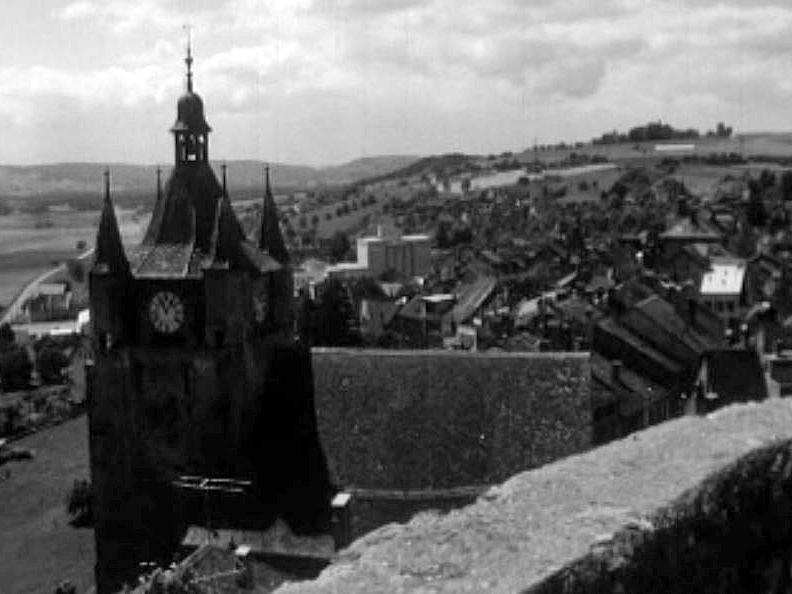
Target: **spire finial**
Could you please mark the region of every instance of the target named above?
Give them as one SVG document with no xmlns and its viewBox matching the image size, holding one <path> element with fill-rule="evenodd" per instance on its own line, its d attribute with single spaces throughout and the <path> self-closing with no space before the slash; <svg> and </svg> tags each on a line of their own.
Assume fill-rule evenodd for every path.
<svg viewBox="0 0 792 594">
<path fill-rule="evenodd" d="M 162 194 L 161 175 L 162 171 L 160 166 L 157 166 L 156 172 L 157 182 L 157 201 L 161 200 Z"/>
<path fill-rule="evenodd" d="M 227 191 L 227 165 L 224 161 L 221 167 L 222 171 L 222 188 L 223 196 L 226 197 L 228 196 Z"/>
<path fill-rule="evenodd" d="M 271 192 L 270 179 L 270 165 L 269 163 L 265 163 L 265 190 L 266 194 Z"/>
<path fill-rule="evenodd" d="M 191 66 L 192 68 L 193 59 L 191 53 L 191 26 L 185 24 L 183 27 L 187 34 L 187 43 L 185 63 L 187 67 L 187 91 L 191 93 L 193 89 L 192 84 L 192 73 Z"/>
<path fill-rule="evenodd" d="M 105 198 L 105 202 L 110 202 L 111 198 L 110 197 L 110 171 L 109 167 L 106 167 L 104 173 Z"/>
</svg>

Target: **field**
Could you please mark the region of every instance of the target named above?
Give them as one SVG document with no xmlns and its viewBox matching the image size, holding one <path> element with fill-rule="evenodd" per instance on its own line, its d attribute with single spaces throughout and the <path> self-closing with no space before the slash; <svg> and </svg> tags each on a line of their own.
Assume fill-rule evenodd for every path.
<svg viewBox="0 0 792 594">
<path fill-rule="evenodd" d="M 573 153 L 589 155 L 601 155 L 612 161 L 630 161 L 638 159 L 672 157 L 674 153 L 663 154 L 655 151 L 656 144 L 695 144 L 693 153 L 702 156 L 714 153 L 741 153 L 748 157 L 767 156 L 792 158 L 792 133 L 748 133 L 728 138 L 701 138 L 696 140 L 656 141 L 635 143 L 629 142 L 610 145 L 595 145 L 587 143 L 580 147 L 572 147 L 563 149 L 549 148 L 538 153 L 540 161 L 553 162 L 565 160 Z M 531 148 L 515 155 L 521 162 L 532 162 L 536 156 Z"/>
<path fill-rule="evenodd" d="M 0 217 L 0 304 L 7 305 L 25 284 L 64 260 L 76 257 L 80 252 L 76 247 L 78 241 L 84 241 L 89 249 L 94 243 L 99 213 L 95 211 L 53 211 L 40 214 L 16 213 Z M 122 234 L 127 245 L 140 240 L 147 217 L 138 215 L 133 210 L 117 209 Z"/>
<path fill-rule="evenodd" d="M 55 584 L 67 578 L 77 587 L 77 592 L 86 592 L 93 582 L 94 546 L 92 529 L 73 529 L 68 523 L 64 502 L 74 480 L 89 478 L 87 426 L 84 416 L 25 438 L 14 444 L 35 450 L 37 456 L 31 461 L 9 463 L 0 468 L 0 533 L 3 537 L 0 541 L 0 591 L 14 594 L 53 593 Z"/>
<path fill-rule="evenodd" d="M 360 205 L 362 197 L 346 200 L 345 203 L 357 202 L 360 207 L 356 210 L 350 210 L 348 214 L 337 216 L 336 209 L 344 202 L 339 202 L 320 206 L 316 209 L 306 213 L 306 227 L 302 229 L 299 225 L 300 216 L 293 216 L 289 217 L 292 226 L 299 235 L 311 228 L 311 220 L 314 215 L 318 216 L 319 222 L 316 228 L 316 238 L 331 238 L 338 230 L 348 234 L 363 226 L 364 218 L 368 215 L 372 218 L 381 213 L 387 199 L 380 196 L 379 200 L 373 204 L 364 206 Z M 330 219 L 325 219 L 328 213 L 332 215 Z"/>
</svg>

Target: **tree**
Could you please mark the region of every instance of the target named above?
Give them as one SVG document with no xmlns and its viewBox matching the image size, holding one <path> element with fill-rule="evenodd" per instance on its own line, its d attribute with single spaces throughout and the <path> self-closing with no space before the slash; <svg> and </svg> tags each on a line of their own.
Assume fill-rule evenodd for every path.
<svg viewBox="0 0 792 594">
<path fill-rule="evenodd" d="M 765 190 L 774 186 L 776 182 L 776 175 L 771 171 L 767 169 L 761 171 L 758 182 L 761 189 Z"/>
<path fill-rule="evenodd" d="M 331 258 L 335 261 L 343 260 L 345 256 L 350 249 L 351 245 L 347 235 L 341 231 L 336 231 L 334 235 L 332 236 L 330 244 L 330 252 Z"/>
<path fill-rule="evenodd" d="M 90 526 L 93 521 L 93 499 L 90 481 L 84 480 L 75 480 L 69 493 L 66 502 L 67 512 L 71 519 L 70 522 L 73 526 L 81 527 Z"/>
<path fill-rule="evenodd" d="M 317 227 L 320 221 L 319 215 L 315 214 L 311 217 L 311 224 L 313 228 Z"/>
<path fill-rule="evenodd" d="M 36 358 L 36 368 L 43 382 L 49 384 L 55 384 L 62 383 L 64 378 L 63 371 L 68 364 L 68 359 L 61 348 L 54 344 L 49 343 L 44 345 L 38 350 Z"/>
<path fill-rule="evenodd" d="M 328 280 L 324 285 L 320 299 L 311 313 L 310 332 L 314 346 L 358 346 L 361 342 L 359 332 L 356 328 L 356 317 L 353 304 L 350 299 L 345 286 L 338 280 Z"/>
<path fill-rule="evenodd" d="M 73 280 L 78 283 L 83 283 L 85 280 L 85 267 L 82 261 L 75 259 L 69 259 L 66 264 L 68 273 Z"/>
<path fill-rule="evenodd" d="M 5 323 L 0 326 L 0 348 L 4 348 L 5 346 L 13 344 L 15 341 L 15 335 L 9 323 Z"/>
<path fill-rule="evenodd" d="M 28 387 L 33 366 L 31 362 L 26 348 L 12 344 L 0 349 L 0 380 L 5 391 L 10 391 L 23 389 Z"/>
<path fill-rule="evenodd" d="M 786 169 L 781 176 L 781 194 L 784 201 L 792 200 L 792 171 Z"/>
<path fill-rule="evenodd" d="M 87 246 L 86 241 L 81 239 L 76 242 L 76 250 L 81 252 L 85 250 Z"/>
<path fill-rule="evenodd" d="M 305 229 L 307 226 L 307 219 L 305 215 L 302 215 L 298 220 L 298 224 L 301 229 Z"/>
<path fill-rule="evenodd" d="M 767 212 L 764 203 L 763 196 L 763 192 L 761 188 L 761 183 L 751 180 L 749 184 L 750 188 L 750 196 L 746 211 L 747 222 L 753 227 L 764 227 L 767 220 Z"/>
<path fill-rule="evenodd" d="M 443 248 L 447 248 L 451 246 L 452 242 L 452 238 L 451 223 L 446 220 L 441 220 L 438 224 L 435 237 L 438 247 Z"/>
</svg>

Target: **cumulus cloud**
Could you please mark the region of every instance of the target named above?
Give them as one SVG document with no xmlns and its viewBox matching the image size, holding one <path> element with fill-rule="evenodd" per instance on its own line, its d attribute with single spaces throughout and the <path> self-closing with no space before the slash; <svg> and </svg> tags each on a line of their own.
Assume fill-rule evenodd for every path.
<svg viewBox="0 0 792 594">
<path fill-rule="evenodd" d="M 32 125 L 43 117 L 33 107 L 42 96 L 52 105 L 67 105 L 102 116 L 120 107 L 138 121 L 153 110 L 165 121 L 183 82 L 183 24 L 190 23 L 195 29 L 196 87 L 204 95 L 215 130 L 234 134 L 235 144 L 221 138 L 213 145 L 238 156 L 272 150 L 282 159 L 336 162 L 363 152 L 491 151 L 528 145 L 535 136 L 541 140 L 578 139 L 661 116 L 677 125 L 707 126 L 722 118 L 739 128 L 792 126 L 786 111 L 792 92 L 786 71 L 792 55 L 792 7 L 787 2 L 768 0 L 747 3 L 736 0 L 566 0 L 492 0 L 474 3 L 455 0 L 171 0 L 103 1 L 77 0 L 51 12 L 53 25 L 88 25 L 96 39 L 78 40 L 95 44 L 102 60 L 66 67 L 46 64 L 1 67 L 0 112 L 17 126 Z"/>
</svg>

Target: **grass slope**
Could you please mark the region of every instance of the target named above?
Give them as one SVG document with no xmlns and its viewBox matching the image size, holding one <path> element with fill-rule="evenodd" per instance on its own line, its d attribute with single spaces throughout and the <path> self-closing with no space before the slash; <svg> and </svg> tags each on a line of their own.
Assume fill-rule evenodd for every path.
<svg viewBox="0 0 792 594">
<path fill-rule="evenodd" d="M 71 528 L 65 510 L 65 499 L 74 480 L 89 477 L 87 417 L 82 417 L 28 437 L 15 444 L 36 450 L 36 457 L 31 461 L 10 463 L 0 468 L 0 591 L 15 594 L 51 593 L 60 581 L 68 578 L 77 588 L 78 592 L 86 592 L 93 585 L 94 544 L 92 530 Z M 10 478 L 5 478 L 6 470 L 10 471 Z"/>
</svg>

